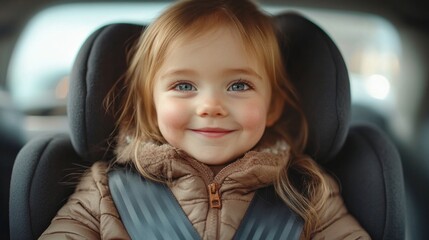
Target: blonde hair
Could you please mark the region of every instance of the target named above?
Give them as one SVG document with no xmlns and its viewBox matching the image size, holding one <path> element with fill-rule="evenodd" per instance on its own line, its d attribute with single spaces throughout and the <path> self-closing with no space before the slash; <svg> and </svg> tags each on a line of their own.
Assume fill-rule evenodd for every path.
<svg viewBox="0 0 429 240">
<path fill-rule="evenodd" d="M 271 102 L 268 115 L 274 119 L 282 119 L 277 121 L 270 127 L 270 131 L 274 131 L 283 137 L 291 147 L 291 157 L 289 161 L 285 161 L 279 173 L 278 178 L 274 185 L 278 194 L 284 201 L 288 205 L 305 220 L 304 230 L 301 237 L 305 239 L 309 238 L 312 230 L 317 227 L 319 219 L 318 212 L 325 203 L 329 193 L 328 185 L 324 179 L 322 171 L 315 162 L 303 154 L 304 149 L 307 141 L 308 129 L 305 118 L 299 106 L 296 94 L 291 83 L 286 77 L 276 35 L 276 31 L 271 18 L 260 11 L 256 5 L 246 0 L 188 0 L 180 1 L 169 8 L 145 30 L 132 51 L 131 61 L 125 76 L 125 92 L 118 121 L 118 125 L 122 131 L 130 134 L 134 144 L 138 144 L 144 141 L 153 140 L 161 143 L 165 142 L 157 126 L 153 95 L 154 80 L 156 74 L 163 62 L 169 47 L 176 39 L 186 37 L 196 37 L 222 26 L 227 26 L 238 32 L 247 51 L 254 54 L 264 66 L 271 85 Z M 134 158 L 134 164 L 143 175 L 152 178 L 143 169 Z"/>
</svg>

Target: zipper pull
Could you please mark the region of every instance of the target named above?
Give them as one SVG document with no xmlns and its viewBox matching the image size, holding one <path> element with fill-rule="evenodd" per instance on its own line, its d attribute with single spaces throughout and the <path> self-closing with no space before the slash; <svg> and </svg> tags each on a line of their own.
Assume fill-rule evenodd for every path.
<svg viewBox="0 0 429 240">
<path fill-rule="evenodd" d="M 216 183 L 212 183 L 208 185 L 209 194 L 210 208 L 221 208 L 221 197 L 219 193 L 219 185 Z"/>
</svg>

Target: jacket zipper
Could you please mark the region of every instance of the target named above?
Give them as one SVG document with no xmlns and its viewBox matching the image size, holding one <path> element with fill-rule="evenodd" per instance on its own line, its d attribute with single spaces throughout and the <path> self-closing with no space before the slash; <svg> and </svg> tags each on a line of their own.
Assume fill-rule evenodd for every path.
<svg viewBox="0 0 429 240">
<path fill-rule="evenodd" d="M 232 163 L 223 169 L 215 176 L 214 177 L 210 184 L 208 184 L 209 199 L 210 207 L 211 208 L 221 209 L 222 206 L 221 201 L 221 195 L 219 191 L 221 186 L 222 185 L 218 182 L 222 182 L 225 175 L 228 174 L 228 170 L 232 168 L 235 163 Z"/>
<path fill-rule="evenodd" d="M 208 185 L 209 195 L 210 208 L 215 208 L 220 209 L 221 207 L 221 197 L 219 193 L 219 184 L 215 182 L 212 183 Z"/>
<path fill-rule="evenodd" d="M 213 182 L 208 185 L 209 201 L 209 207 L 210 205 L 209 211 L 208 218 L 210 216 L 210 220 L 209 218 L 206 220 L 210 222 L 211 227 L 213 228 L 212 232 L 214 235 L 208 234 L 209 238 L 220 239 L 220 228 L 219 230 L 220 224 L 219 213 L 222 206 L 221 201 L 221 197 L 219 191 L 220 186 L 217 182 Z"/>
<path fill-rule="evenodd" d="M 215 176 L 213 176 L 211 170 L 206 166 L 195 161 L 190 161 L 191 165 L 192 165 L 201 172 L 203 173 L 201 176 L 206 183 L 208 188 L 209 200 L 209 204 L 210 208 L 207 217 L 207 221 L 210 221 L 214 230 L 216 234 L 215 240 L 220 238 L 220 220 L 219 213 L 222 207 L 222 202 L 220 190 L 221 186 L 220 182 L 223 182 L 225 176 L 226 176 L 230 173 L 230 169 L 233 169 L 240 161 L 235 162 L 230 164 L 224 168 Z"/>
</svg>

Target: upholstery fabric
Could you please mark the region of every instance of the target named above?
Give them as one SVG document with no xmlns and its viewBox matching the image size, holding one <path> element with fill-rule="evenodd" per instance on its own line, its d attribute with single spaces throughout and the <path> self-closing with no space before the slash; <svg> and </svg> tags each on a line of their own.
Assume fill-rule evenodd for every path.
<svg viewBox="0 0 429 240">
<path fill-rule="evenodd" d="M 73 145 L 79 155 L 94 162 L 101 159 L 110 159 L 112 153 L 109 146 L 114 143 L 109 142 L 110 136 L 114 136 L 115 132 L 114 116 L 111 111 L 107 111 L 103 104 L 104 98 L 118 79 L 120 79 L 125 71 L 127 63 L 127 52 L 137 38 L 143 30 L 142 26 L 127 24 L 115 24 L 100 29 L 91 35 L 82 47 L 78 55 L 72 70 L 70 85 L 70 94 L 68 100 L 68 115 L 70 119 L 71 137 Z"/>
<path fill-rule="evenodd" d="M 326 162 L 338 152 L 344 142 L 346 136 L 349 123 L 350 113 L 350 89 L 347 69 L 341 54 L 335 44 L 327 34 L 316 25 L 300 15 L 295 13 L 288 13 L 275 16 L 275 22 L 279 30 L 280 45 L 286 70 L 288 76 L 295 86 L 300 98 L 303 109 L 308 121 L 309 129 L 309 140 L 306 152 L 319 162 Z"/>
<path fill-rule="evenodd" d="M 404 239 L 405 235 L 405 199 L 402 167 L 399 155 L 395 147 L 382 132 L 370 125 L 357 125 L 351 127 L 349 134 L 343 148 L 336 158 L 329 165 L 330 168 L 340 180 L 342 184 L 342 193 L 346 204 L 349 210 L 358 220 L 367 231 L 370 232 L 373 239 Z"/>
<path fill-rule="evenodd" d="M 82 170 L 82 166 L 86 164 L 77 156 L 72 146 L 68 136 L 60 134 L 32 140 L 20 151 L 15 162 L 12 175 L 11 184 L 10 213 L 11 232 L 10 239 L 35 239 L 45 230 L 56 213 L 65 202 L 67 198 L 73 191 L 74 187 L 73 182 L 77 183 L 79 177 Z"/>
</svg>

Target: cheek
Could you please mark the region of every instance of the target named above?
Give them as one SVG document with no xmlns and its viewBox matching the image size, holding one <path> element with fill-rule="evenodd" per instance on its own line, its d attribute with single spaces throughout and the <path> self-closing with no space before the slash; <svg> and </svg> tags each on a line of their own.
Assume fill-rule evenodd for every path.
<svg viewBox="0 0 429 240">
<path fill-rule="evenodd" d="M 267 110 L 265 105 L 258 102 L 254 102 L 256 103 L 245 104 L 247 105 L 242 108 L 242 110 L 240 114 L 240 122 L 243 128 L 254 131 L 263 131 L 264 128 L 265 130 L 266 124 Z"/>
<path fill-rule="evenodd" d="M 164 135 L 169 132 L 175 129 L 180 129 L 185 126 L 187 122 L 187 118 L 185 113 L 186 107 L 178 101 L 161 101 L 156 104 L 158 125 L 162 134 Z"/>
</svg>

